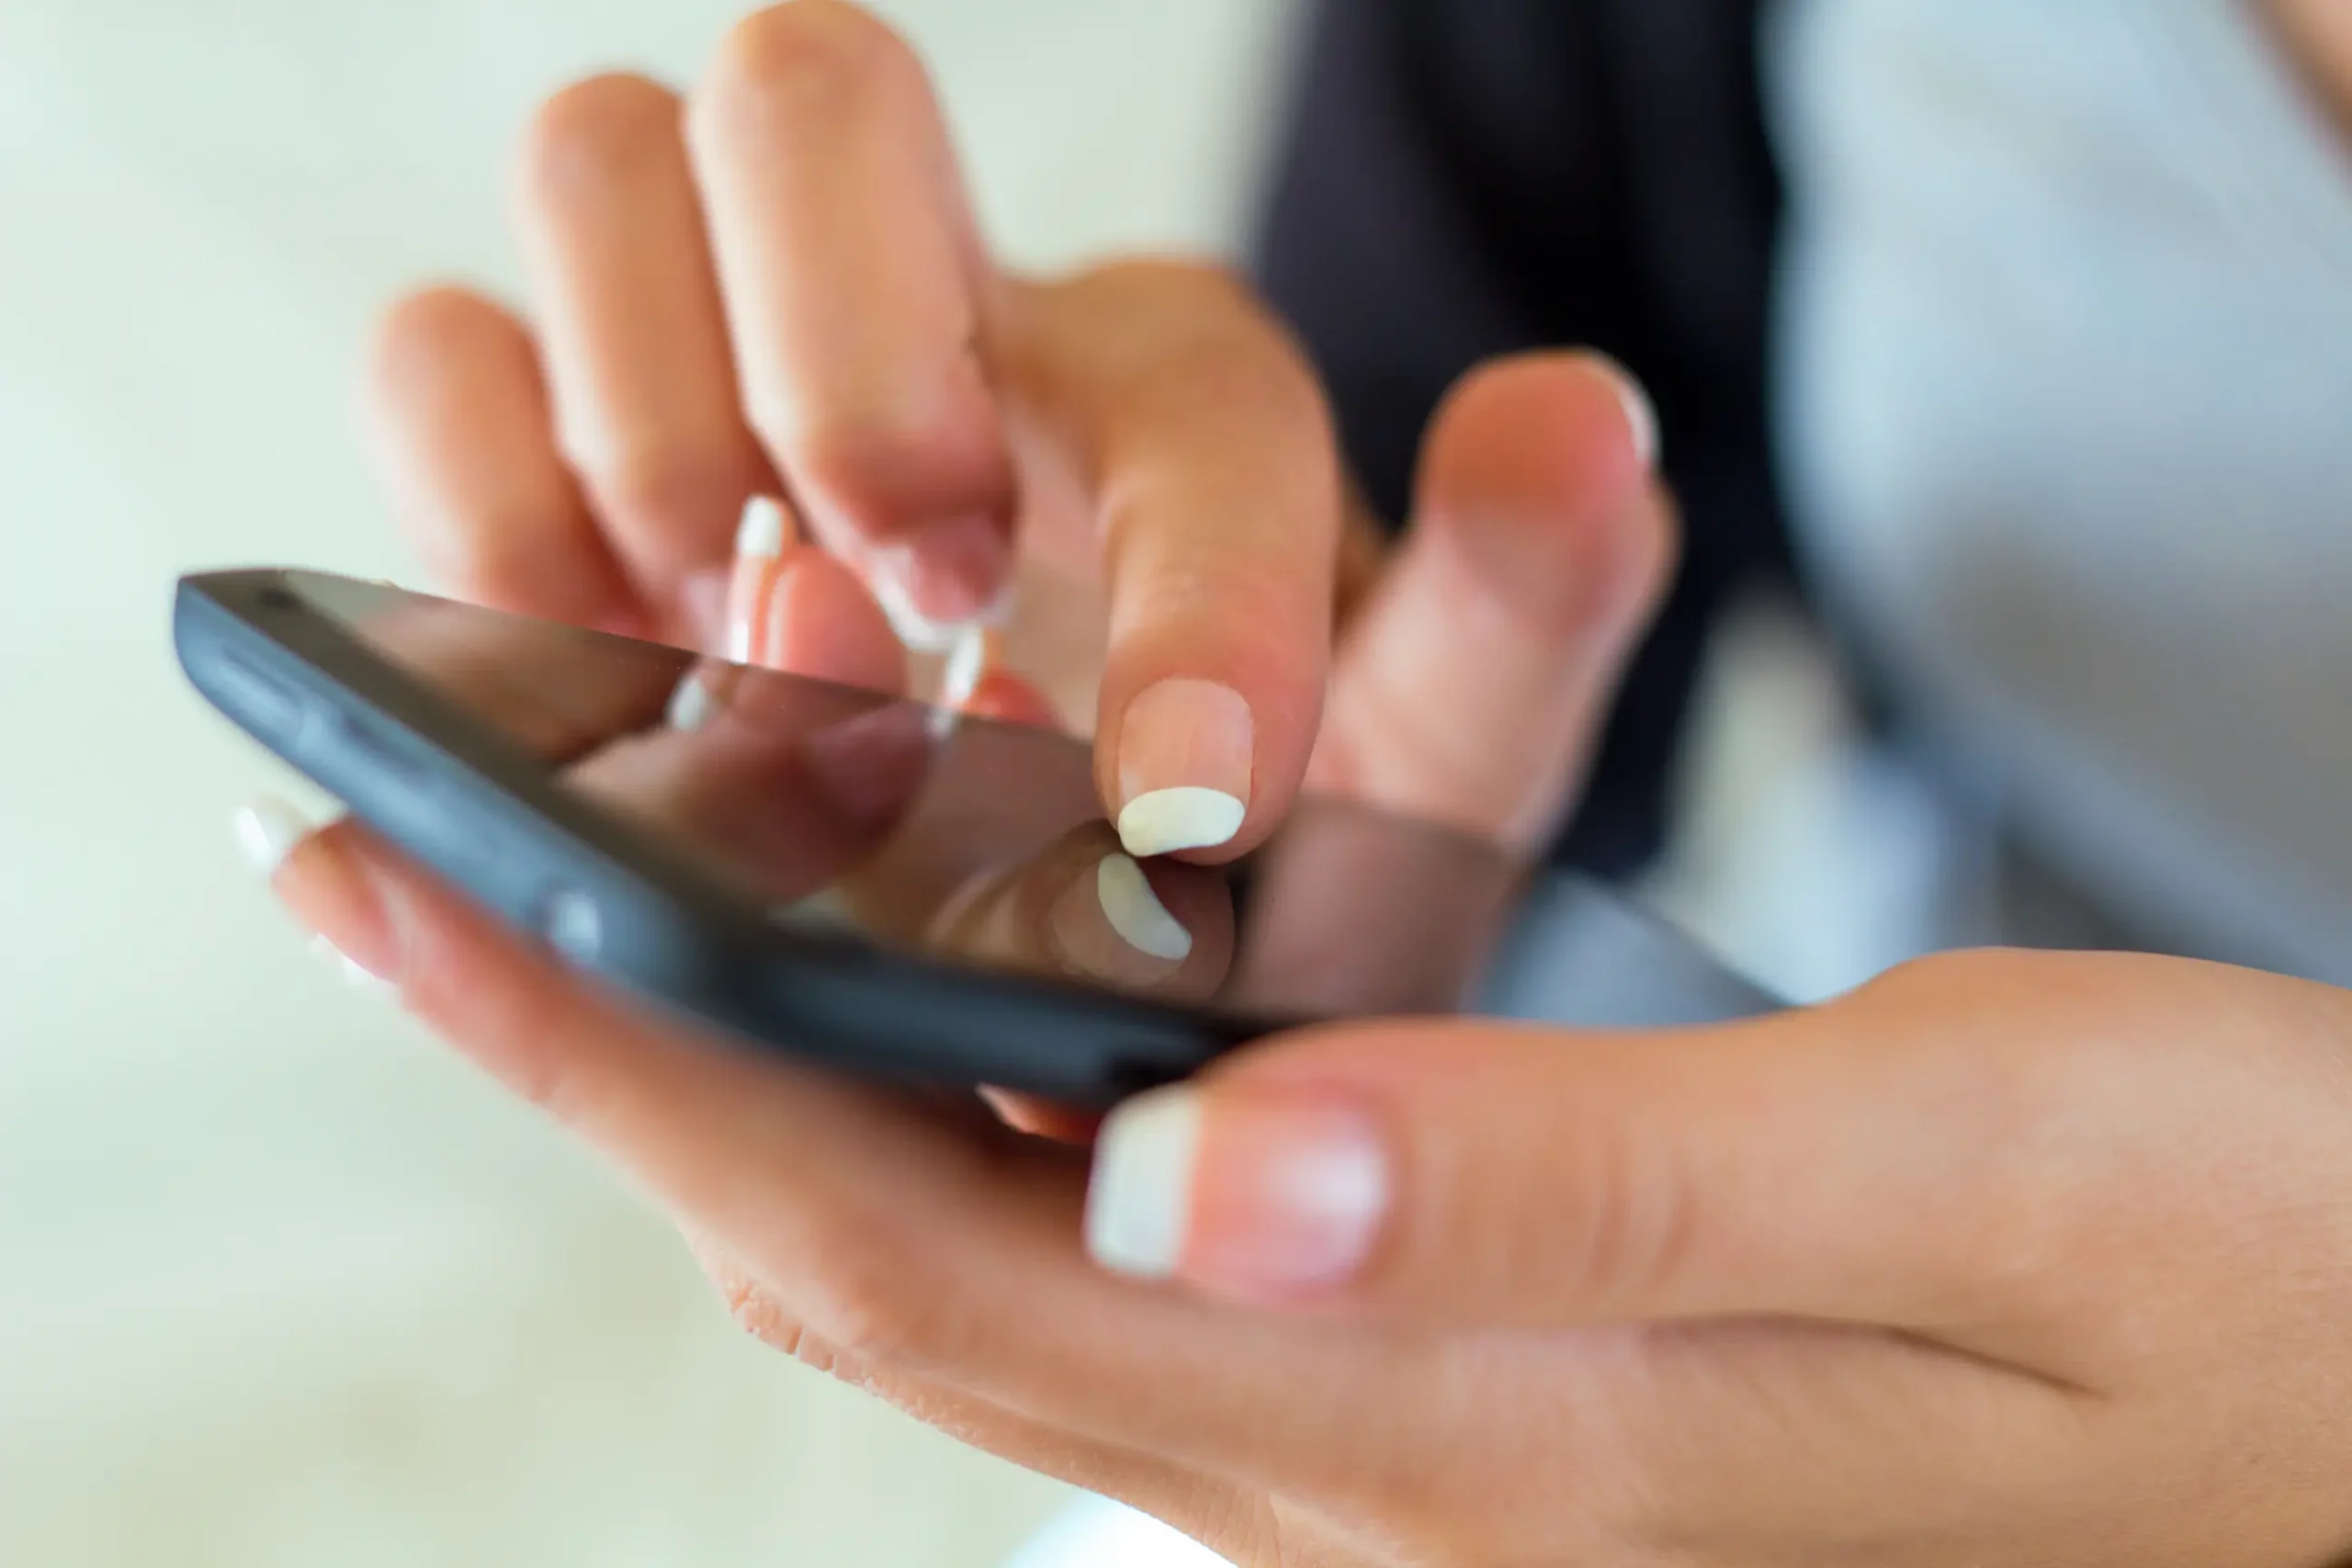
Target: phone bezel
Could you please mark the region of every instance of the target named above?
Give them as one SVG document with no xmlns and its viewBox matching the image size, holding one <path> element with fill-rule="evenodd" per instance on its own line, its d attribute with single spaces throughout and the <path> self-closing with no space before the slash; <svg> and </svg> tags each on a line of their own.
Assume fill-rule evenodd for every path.
<svg viewBox="0 0 2352 1568">
<path fill-rule="evenodd" d="M 271 568 L 189 574 L 176 584 L 173 639 L 183 671 L 204 697 L 254 739 L 338 799 L 379 835 L 516 929 L 547 942 L 574 965 L 765 1053 L 897 1081 L 1018 1090 L 1075 1106 L 1103 1106 L 1193 1075 L 1218 1056 L 1293 1020 L 1243 1019 L 1035 977 L 938 964 L 839 934 L 782 925 L 665 840 L 562 786 L 543 762 L 425 682 L 380 656 L 301 593 L 301 581 L 331 575 Z"/>
</svg>

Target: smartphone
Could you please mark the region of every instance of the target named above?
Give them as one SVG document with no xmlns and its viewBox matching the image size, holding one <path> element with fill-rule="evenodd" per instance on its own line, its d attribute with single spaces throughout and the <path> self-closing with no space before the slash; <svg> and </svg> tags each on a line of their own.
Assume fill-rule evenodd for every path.
<svg viewBox="0 0 2352 1568">
<path fill-rule="evenodd" d="M 195 687 L 236 726 L 342 801 L 379 837 L 572 965 L 745 1048 L 899 1081 L 1020 1090 L 1078 1107 L 1100 1107 L 1192 1075 L 1226 1052 L 1288 1026 L 1351 1016 L 1470 1012 L 1604 1028 L 1689 1024 L 1753 1015 L 1779 1004 L 1667 926 L 1568 873 L 1528 869 L 1480 840 L 1329 799 L 1304 798 L 1266 847 L 1227 868 L 1128 859 L 1097 797 L 1090 747 L 1057 732 L 973 719 L 919 704 L 320 572 L 270 569 L 190 575 L 177 584 L 174 621 L 178 660 Z"/>
</svg>

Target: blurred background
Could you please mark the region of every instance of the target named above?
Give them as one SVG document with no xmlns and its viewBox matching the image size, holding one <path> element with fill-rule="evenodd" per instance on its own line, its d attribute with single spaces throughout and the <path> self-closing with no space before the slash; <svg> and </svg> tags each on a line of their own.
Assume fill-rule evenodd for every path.
<svg viewBox="0 0 2352 1568">
<path fill-rule="evenodd" d="M 533 102 L 570 76 L 619 64 L 691 78 L 739 0 L 417 0 L 387 8 L 332 0 L 0 0 L 0 1562 L 14 1564 L 712 1563 L 764 1561 L 967 1568 L 996 1562 L 1067 1500 L 1057 1487 L 966 1452 L 741 1338 L 666 1226 L 550 1132 L 313 959 L 232 852 L 227 813 L 281 776 L 182 688 L 166 647 L 166 593 L 183 569 L 281 560 L 413 581 L 373 491 L 357 438 L 355 367 L 370 315 L 400 288 L 445 274 L 511 288 L 517 269 L 499 213 L 509 149 Z M 1277 0 L 892 0 L 883 5 L 935 62 L 992 233 L 1015 262 L 1051 266 L 1116 246 L 1230 250 L 1244 220 L 1293 17 Z M 1808 926 L 1804 953 L 1739 891 L 1803 850 L 1806 817 L 1850 816 L 1818 786 L 1845 721 L 1810 649 L 1769 615 L 1750 618 L 1713 702 L 1683 847 L 1659 894 L 1770 979 L 1815 991 L 1875 965 L 1871 918 Z M 1759 812 L 1797 825 L 1774 837 L 1753 831 Z M 1824 902 L 1857 908 L 1825 873 Z"/>
</svg>

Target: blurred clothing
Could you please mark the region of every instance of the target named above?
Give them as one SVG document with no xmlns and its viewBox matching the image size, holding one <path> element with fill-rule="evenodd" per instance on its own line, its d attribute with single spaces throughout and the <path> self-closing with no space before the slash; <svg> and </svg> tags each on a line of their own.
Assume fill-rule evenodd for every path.
<svg viewBox="0 0 2352 1568">
<path fill-rule="evenodd" d="M 1635 368 L 1661 409 L 1668 470 L 1689 514 L 1691 536 L 1681 578 L 1623 690 L 1594 782 L 1564 847 L 1567 859 L 1609 874 L 1629 874 L 1654 856 L 1665 837 L 1667 785 L 1710 629 L 1742 586 L 1783 574 L 1786 554 L 1765 423 L 1770 272 L 1781 205 L 1757 73 L 1758 0 L 1332 0 L 1319 8 L 1297 86 L 1293 127 L 1272 186 L 1259 261 L 1261 284 L 1306 340 L 1329 381 L 1348 446 L 1374 502 L 1394 520 L 1409 514 L 1411 468 L 1421 431 L 1450 384 L 1479 360 L 1534 346 L 1592 344 Z"/>
<path fill-rule="evenodd" d="M 1773 34 L 1770 75 L 1792 193 L 1775 394 L 1802 553 L 1833 615 L 1852 630 L 1949 775 L 1978 788 L 2027 852 L 2165 946 L 2352 983 L 2352 153 L 2247 6 L 2225 0 L 1973 0 L 1967 6 L 1894 0 L 1792 0 Z"/>
<path fill-rule="evenodd" d="M 2352 836 L 2336 822 L 2352 778 L 2352 456 L 2336 432 L 2352 394 L 2352 157 L 2249 7 L 2234 0 L 1349 0 L 1324 7 L 1271 210 L 1261 271 L 1329 373 L 1351 448 L 1391 515 L 1404 514 L 1414 440 L 1447 384 L 1483 356 L 1536 345 L 1588 342 L 1625 359 L 1655 389 L 1690 533 L 1687 573 L 1623 695 L 1568 855 L 1621 873 L 1655 852 L 1695 671 L 1724 608 L 1796 557 L 1871 707 L 2005 844 L 1986 855 L 2082 897 L 2153 944 L 2352 981 Z"/>
</svg>

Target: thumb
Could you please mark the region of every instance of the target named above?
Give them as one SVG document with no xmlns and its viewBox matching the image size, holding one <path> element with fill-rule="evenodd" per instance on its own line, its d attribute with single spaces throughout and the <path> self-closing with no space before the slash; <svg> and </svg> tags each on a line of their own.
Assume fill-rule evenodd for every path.
<svg viewBox="0 0 2352 1568">
<path fill-rule="evenodd" d="M 1651 1320 L 1780 1315 L 1932 1333 L 2023 1326 L 2019 1302 L 1989 1300 L 1968 1260 L 2018 1245 L 2033 1228 L 2007 1223 L 2041 1211 L 2004 1196 L 2031 1111 L 1999 1063 L 2025 1054 L 1960 1047 L 1949 1020 L 1953 990 L 1985 975 L 1964 964 L 1942 985 L 1893 984 L 1824 1009 L 1691 1032 L 1586 1036 L 1485 1023 L 1392 1022 L 1317 1030 L 1243 1055 L 1194 1084 L 1144 1096 L 1112 1117 L 1098 1149 L 1088 1224 L 1095 1258 L 1118 1272 L 1182 1281 L 1211 1296 L 1262 1307 L 1323 1310 L 1456 1327 L 1544 1329 Z M 2044 1346 L 1971 1344 L 1991 1358 Z"/>
<path fill-rule="evenodd" d="M 1423 452 L 1415 529 L 1349 631 L 1339 662 L 1309 783 L 1390 811 L 1463 829 L 1526 852 L 1551 830 L 1581 776 L 1622 668 L 1666 584 L 1674 550 L 1671 506 L 1654 476 L 1657 425 L 1646 396 L 1623 370 L 1597 355 L 1551 354 L 1498 361 L 1467 377 L 1440 408 Z"/>
</svg>

